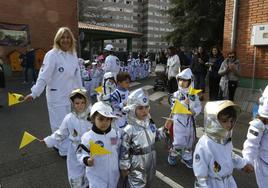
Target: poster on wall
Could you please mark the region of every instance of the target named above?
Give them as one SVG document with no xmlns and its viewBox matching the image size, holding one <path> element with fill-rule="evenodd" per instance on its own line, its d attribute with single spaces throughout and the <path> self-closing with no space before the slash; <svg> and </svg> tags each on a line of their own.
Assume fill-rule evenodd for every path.
<svg viewBox="0 0 268 188">
<path fill-rule="evenodd" d="M 26 46 L 30 43 L 29 38 L 30 38 L 29 33 L 29 25 L 17 24 L 1 23 L 0 21 L 0 46 L 22 46 L 20 47 Z"/>
</svg>

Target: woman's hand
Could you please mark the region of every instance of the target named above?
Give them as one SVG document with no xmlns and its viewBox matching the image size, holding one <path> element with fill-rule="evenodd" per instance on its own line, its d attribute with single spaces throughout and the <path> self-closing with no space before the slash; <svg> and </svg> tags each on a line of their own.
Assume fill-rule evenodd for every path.
<svg viewBox="0 0 268 188">
<path fill-rule="evenodd" d="M 28 95 L 24 97 L 24 101 L 32 101 L 33 99 L 32 95 L 30 94 L 28 94 Z"/>
</svg>

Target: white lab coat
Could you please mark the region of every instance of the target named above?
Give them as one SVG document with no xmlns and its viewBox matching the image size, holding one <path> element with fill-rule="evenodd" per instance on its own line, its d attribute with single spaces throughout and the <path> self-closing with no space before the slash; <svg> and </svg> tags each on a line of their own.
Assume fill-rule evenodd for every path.
<svg viewBox="0 0 268 188">
<path fill-rule="evenodd" d="M 168 57 L 167 64 L 167 73 L 169 81 L 172 77 L 176 77 L 176 76 L 180 71 L 180 67 L 181 67 L 180 63 L 180 59 L 179 59 L 178 55 L 175 55 Z"/>
<path fill-rule="evenodd" d="M 193 167 L 194 173 L 197 179 L 200 184 L 197 183 L 195 186 L 197 188 L 236 188 L 237 186 L 232 174 L 234 168 L 241 169 L 246 165 L 246 160 L 232 152 L 233 146 L 231 141 L 224 145 L 217 143 L 204 134 L 199 140 L 196 146 L 194 153 Z"/>
<path fill-rule="evenodd" d="M 47 146 L 50 148 L 56 145 L 62 141 L 66 139 L 70 140 L 68 149 L 67 160 L 67 164 L 68 176 L 69 182 L 72 188 L 79 188 L 86 187 L 85 178 L 85 167 L 79 163 L 76 157 L 76 151 L 78 146 L 81 142 L 81 138 L 84 133 L 88 131 L 92 128 L 92 124 L 85 118 L 78 118 L 76 114 L 72 113 L 68 113 L 63 120 L 61 125 L 58 130 L 54 132 L 51 136 L 46 137 L 44 140 Z"/>
<path fill-rule="evenodd" d="M 104 69 L 105 73 L 108 72 L 112 72 L 116 79 L 116 75 L 119 73 L 120 69 L 120 60 L 115 55 L 111 54 L 105 58 Z"/>
<path fill-rule="evenodd" d="M 89 182 L 89 188 L 116 188 L 118 183 L 119 177 L 119 155 L 118 155 L 120 144 L 120 137 L 119 132 L 115 131 L 115 129 L 112 129 L 108 132 L 104 134 L 97 133 L 93 131 L 93 129 L 83 135 L 81 143 L 90 151 L 90 147 L 89 144 L 90 140 L 101 145 L 106 149 L 110 151 L 113 154 L 103 155 L 96 155 L 94 158 L 94 165 L 90 167 L 91 166 L 86 166 L 86 176 Z M 91 155 L 81 148 L 77 152 L 77 157 L 81 164 L 84 164 L 84 160 Z"/>
<path fill-rule="evenodd" d="M 61 124 L 63 119 L 67 114 L 71 112 L 71 105 L 69 100 L 69 96 L 72 90 L 79 88 L 82 88 L 82 81 L 80 69 L 77 56 L 73 54 L 56 49 L 53 49 L 46 53 L 42 66 L 40 70 L 36 84 L 31 88 L 31 94 L 33 98 L 40 96 L 46 86 L 46 96 L 48 109 L 51 128 L 52 132 L 54 132 L 58 129 Z M 66 155 L 68 145 L 67 141 L 63 141 L 60 145 L 57 146 L 61 155 Z"/>
<path fill-rule="evenodd" d="M 262 121 L 257 118 L 250 122 L 250 124 L 247 135 L 247 140 L 244 142 L 242 154 L 245 159 L 254 166 L 255 172 L 256 177 L 259 188 L 266 188 L 268 185 L 268 124 L 264 125 Z"/>
</svg>

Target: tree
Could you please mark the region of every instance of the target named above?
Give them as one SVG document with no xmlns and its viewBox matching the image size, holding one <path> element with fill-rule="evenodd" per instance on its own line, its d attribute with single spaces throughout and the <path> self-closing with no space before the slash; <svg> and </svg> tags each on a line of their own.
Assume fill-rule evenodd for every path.
<svg viewBox="0 0 268 188">
<path fill-rule="evenodd" d="M 174 44 L 188 46 L 192 46 L 203 45 L 208 46 L 215 45 L 222 45 L 223 30 L 224 20 L 224 16 L 225 0 L 171 0 L 171 8 L 168 10 L 174 30 L 173 32 L 169 33 L 166 39 Z"/>
</svg>

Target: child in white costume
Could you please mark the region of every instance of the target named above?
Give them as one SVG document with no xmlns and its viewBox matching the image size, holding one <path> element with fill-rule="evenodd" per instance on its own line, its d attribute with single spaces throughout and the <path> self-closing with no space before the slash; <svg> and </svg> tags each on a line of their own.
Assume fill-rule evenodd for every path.
<svg viewBox="0 0 268 188">
<path fill-rule="evenodd" d="M 92 107 L 90 115 L 91 120 L 93 124 L 92 130 L 86 133 L 82 137 L 82 144 L 79 148 L 77 152 L 77 158 L 79 159 L 80 163 L 86 165 L 86 176 L 89 182 L 89 188 L 116 188 L 118 183 L 119 177 L 119 167 L 118 163 L 119 157 L 118 152 L 120 145 L 120 136 L 118 132 L 114 129 L 111 126 L 112 119 L 116 117 L 113 114 L 112 108 L 103 102 L 100 101 L 95 103 Z M 98 155 L 93 158 L 90 154 L 90 141 L 100 145 L 111 152 L 111 154 L 105 155 Z"/>
<path fill-rule="evenodd" d="M 117 85 L 116 84 L 115 78 L 112 72 L 106 72 L 104 75 L 102 86 L 103 86 L 103 93 L 104 95 L 108 95 L 114 92 L 116 88 Z"/>
<path fill-rule="evenodd" d="M 209 102 L 205 105 L 204 114 L 204 120 L 205 134 L 199 140 L 196 146 L 194 154 L 194 159 L 193 168 L 196 179 L 195 188 L 236 188 L 237 186 L 232 174 L 234 168 L 241 169 L 243 168 L 244 172 L 249 172 L 253 170 L 253 168 L 250 164 L 246 164 L 246 160 L 242 158 L 236 154 L 232 151 L 233 147 L 231 140 L 233 128 L 236 122 L 238 116 L 240 112 L 239 106 L 228 100 L 221 101 Z"/>
<path fill-rule="evenodd" d="M 115 91 L 110 95 L 110 104 L 114 111 L 114 114 L 118 117 L 115 122 L 116 127 L 119 129 L 123 128 L 126 124 L 127 116 L 126 118 L 126 113 L 123 112 L 123 107 L 126 105 L 128 96 L 129 94 L 129 90 L 128 90 L 131 79 L 130 75 L 126 72 L 121 72 L 117 74 L 117 87 Z"/>
<path fill-rule="evenodd" d="M 192 112 L 192 115 L 186 114 L 173 114 L 173 130 L 174 138 L 170 152 L 168 158 L 168 163 L 171 165 L 176 165 L 177 161 L 176 162 L 176 157 L 178 154 L 181 155 L 181 162 L 185 164 L 188 168 L 192 168 L 192 159 L 193 145 L 196 138 L 195 122 L 195 118 L 201 111 L 202 107 L 198 95 L 189 95 L 189 88 L 191 85 L 193 75 L 192 74 L 191 70 L 188 68 L 180 72 L 176 77 L 178 84 L 178 90 L 173 95 L 173 105 L 176 99 L 177 100 L 188 109 Z"/>
<path fill-rule="evenodd" d="M 247 139 L 244 144 L 244 147 L 242 152 L 243 156 L 250 164 L 254 165 L 255 173 L 257 181 L 259 188 L 264 188 L 268 187 L 268 86 L 266 86 L 266 88 L 263 93 L 261 98 L 259 100 L 260 105 L 259 106 L 258 113 L 255 119 L 248 124 L 250 124 L 247 135 Z"/>
<path fill-rule="evenodd" d="M 70 100 L 72 105 L 72 112 L 66 115 L 61 125 L 58 130 L 53 133 L 52 135 L 45 138 L 44 139 L 45 144 L 50 148 L 56 145 L 66 138 L 70 139 L 70 143 L 68 148 L 67 159 L 67 166 L 69 183 L 71 188 L 84 188 L 88 185 L 85 176 L 85 167 L 79 163 L 76 157 L 76 151 L 78 146 L 81 142 L 81 138 L 83 134 L 91 129 L 92 125 L 87 119 L 89 114 L 88 110 L 89 102 L 87 97 L 86 90 L 78 89 L 73 90 L 70 96 Z"/>
</svg>

